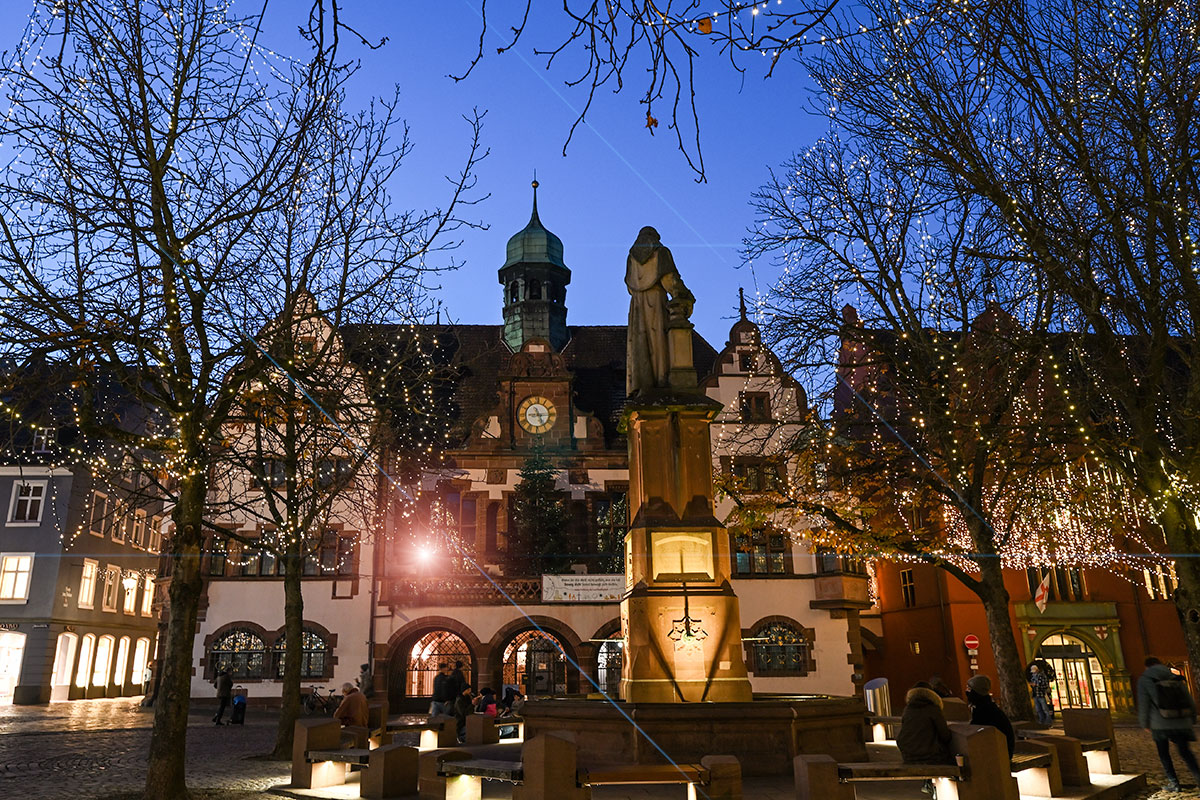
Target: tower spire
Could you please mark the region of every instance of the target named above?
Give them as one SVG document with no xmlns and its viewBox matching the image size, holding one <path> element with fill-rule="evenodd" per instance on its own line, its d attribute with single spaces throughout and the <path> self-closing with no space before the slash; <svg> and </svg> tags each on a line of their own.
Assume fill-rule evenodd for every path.
<svg viewBox="0 0 1200 800">
<path fill-rule="evenodd" d="M 739 287 L 739 312 L 741 321 L 747 321 L 747 311 L 744 296 L 744 288 Z"/>
<path fill-rule="evenodd" d="M 537 190 L 539 186 L 539 183 L 536 177 L 536 169 L 534 169 L 534 176 L 531 185 L 533 189 L 533 199 L 532 212 L 530 221 L 531 223 L 536 222 L 540 225 L 540 220 L 538 215 L 537 200 Z"/>
</svg>

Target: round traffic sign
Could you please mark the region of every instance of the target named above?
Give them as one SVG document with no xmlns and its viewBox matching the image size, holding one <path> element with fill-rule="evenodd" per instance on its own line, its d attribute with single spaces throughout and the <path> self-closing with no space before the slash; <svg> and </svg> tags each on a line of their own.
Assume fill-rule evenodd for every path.
<svg viewBox="0 0 1200 800">
<path fill-rule="evenodd" d="M 969 634 L 964 637 L 963 642 L 967 650 L 977 650 L 979 647 L 979 638 L 973 634 Z"/>
</svg>

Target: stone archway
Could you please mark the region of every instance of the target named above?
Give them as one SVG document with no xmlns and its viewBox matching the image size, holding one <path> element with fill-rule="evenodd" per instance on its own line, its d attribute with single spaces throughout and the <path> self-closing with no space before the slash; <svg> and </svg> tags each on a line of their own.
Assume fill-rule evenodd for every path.
<svg viewBox="0 0 1200 800">
<path fill-rule="evenodd" d="M 1056 672 L 1051 688 L 1055 708 L 1109 708 L 1114 707 L 1112 679 L 1113 666 L 1106 650 L 1090 636 L 1074 628 L 1060 628 L 1048 632 L 1039 639 L 1034 650 L 1035 658 L 1046 660 Z"/>
<path fill-rule="evenodd" d="M 456 660 L 464 661 L 464 673 L 469 684 L 477 687 L 480 673 L 479 655 L 483 648 L 477 636 L 460 621 L 445 617 L 423 617 L 412 621 L 393 633 L 386 646 L 386 659 L 383 663 L 386 690 L 390 709 L 401 711 L 426 711 L 429 706 L 433 680 L 438 664 L 444 661 L 452 666 Z"/>
<path fill-rule="evenodd" d="M 575 665 L 579 665 L 584 643 L 571 628 L 558 619 L 537 616 L 515 620 L 499 630 L 488 645 L 490 674 L 493 688 L 500 694 L 503 686 L 513 684 L 521 685 L 521 691 L 531 696 L 576 693 L 581 692 L 579 672 Z"/>
</svg>

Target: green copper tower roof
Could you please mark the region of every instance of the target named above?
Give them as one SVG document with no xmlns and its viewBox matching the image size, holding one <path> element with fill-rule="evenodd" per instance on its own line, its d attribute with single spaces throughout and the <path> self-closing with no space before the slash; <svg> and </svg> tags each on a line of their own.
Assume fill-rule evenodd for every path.
<svg viewBox="0 0 1200 800">
<path fill-rule="evenodd" d="M 562 242 L 556 235 L 546 229 L 539 219 L 536 192 L 538 184 L 534 181 L 533 209 L 529 223 L 524 228 L 508 240 L 505 267 L 520 263 L 546 263 L 565 268 Z"/>
</svg>

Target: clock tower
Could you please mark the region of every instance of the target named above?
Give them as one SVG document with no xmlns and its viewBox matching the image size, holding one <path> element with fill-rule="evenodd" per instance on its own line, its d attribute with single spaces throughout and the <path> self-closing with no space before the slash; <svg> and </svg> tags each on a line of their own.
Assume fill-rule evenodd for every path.
<svg viewBox="0 0 1200 800">
<path fill-rule="evenodd" d="M 569 336 L 566 321 L 565 297 L 571 274 L 563 260 L 563 246 L 561 240 L 542 225 L 538 214 L 537 197 L 538 181 L 532 183 L 534 191 L 532 215 L 526 227 L 510 238 L 507 244 L 506 263 L 497 271 L 504 294 L 503 317 L 503 338 L 512 352 L 520 352 L 525 343 L 535 338 L 548 341 L 557 352 L 567 344 Z"/>
</svg>

